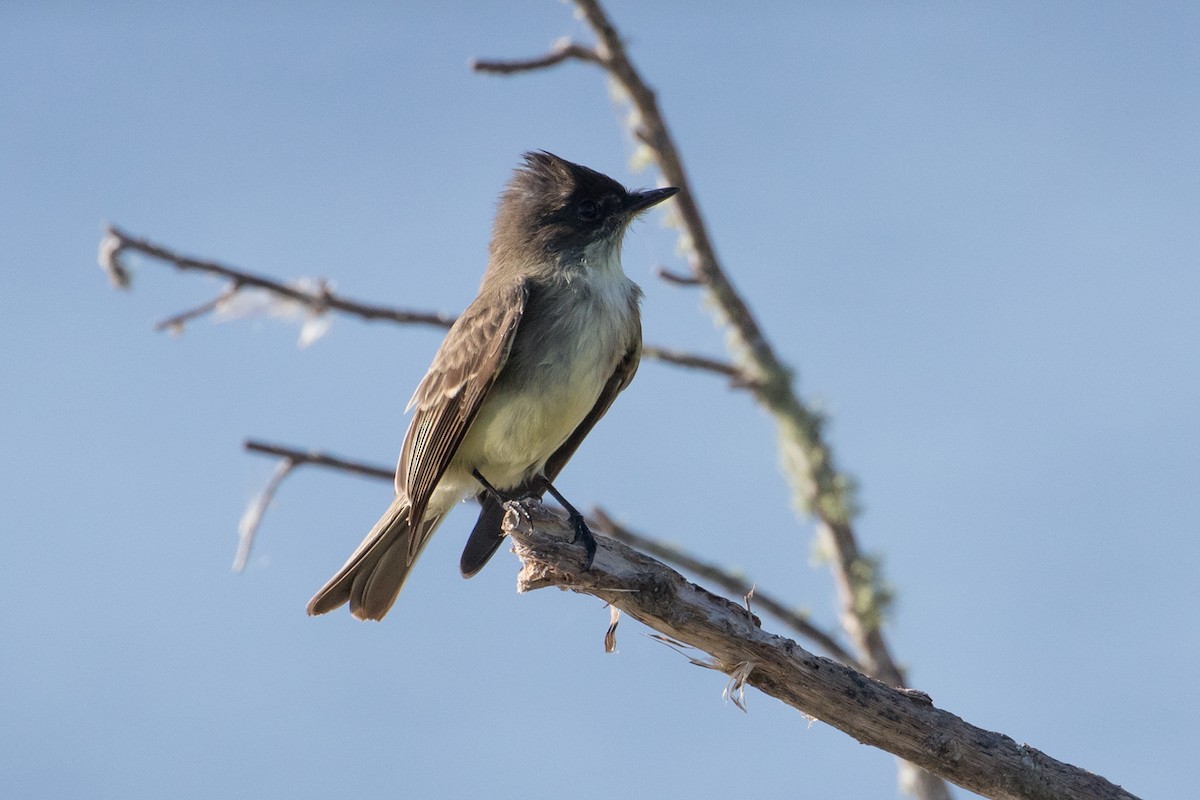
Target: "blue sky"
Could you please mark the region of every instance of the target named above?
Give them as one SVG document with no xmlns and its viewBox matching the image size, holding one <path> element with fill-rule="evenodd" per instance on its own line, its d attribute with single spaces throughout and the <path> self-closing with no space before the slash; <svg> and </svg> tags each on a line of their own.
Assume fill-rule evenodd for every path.
<svg viewBox="0 0 1200 800">
<path fill-rule="evenodd" d="M 623 624 L 617 656 L 601 652 L 608 612 L 589 597 L 514 593 L 515 558 L 503 553 L 472 582 L 456 573 L 472 510 L 457 510 L 431 544 L 392 614 L 380 625 L 303 614 L 304 606 L 388 504 L 388 486 L 311 469 L 292 476 L 269 513 L 247 571 L 230 573 L 238 518 L 274 466 L 239 450 L 248 435 L 391 464 L 404 436 L 403 408 L 441 333 L 337 318 L 326 338 L 301 351 L 295 325 L 269 320 L 194 323 L 179 338 L 153 333 L 153 322 L 215 295 L 221 284 L 136 262 L 133 292 L 114 293 L 95 263 L 105 220 L 183 251 L 284 278 L 324 276 L 350 297 L 455 312 L 469 302 L 482 271 L 495 198 L 522 151 L 543 147 L 642 187 L 657 176 L 629 172 L 630 145 L 599 73 L 580 64 L 511 79 L 471 75 L 470 57 L 539 55 L 559 36 L 587 36 L 560 4 L 213 4 L 9 3 L 0 8 L 0 206 L 5 245 L 0 341 L 0 581 L 10 598 L 0 622 L 0 796 L 61 798 L 324 797 L 350 786 L 367 795 L 515 797 L 568 790 L 574 796 L 887 796 L 895 791 L 892 759 L 752 692 L 747 715 L 720 699 L 724 681 Z M 838 461 L 861 482 L 862 546 L 881 557 L 899 598 L 887 632 L 912 682 L 944 709 L 1103 775 L 1144 797 L 1182 797 L 1195 737 L 1200 489 L 1200 269 L 1200 14 L 1192 4 L 768 4 L 757 8 L 612 2 L 608 5 L 660 97 L 727 269 L 798 376 L 800 392 L 829 413 Z M 631 526 L 728 565 L 835 627 L 832 583 L 811 552 L 811 527 L 792 515 L 766 416 L 716 379 L 648 363 L 559 481 L 577 506 L 600 504 Z M 658 265 L 679 267 L 672 233 L 652 215 L 627 240 L 625 270 L 643 286 L 646 341 L 718 355 L 723 341 L 694 292 L 657 281 Z"/>
</svg>

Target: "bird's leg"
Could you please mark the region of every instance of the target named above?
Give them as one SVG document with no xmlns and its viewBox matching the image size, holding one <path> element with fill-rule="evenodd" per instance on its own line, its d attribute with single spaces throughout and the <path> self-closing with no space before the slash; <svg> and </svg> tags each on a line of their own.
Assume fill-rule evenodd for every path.
<svg viewBox="0 0 1200 800">
<path fill-rule="evenodd" d="M 555 499 L 568 513 L 568 519 L 574 530 L 573 543 L 582 543 L 586 552 L 586 558 L 583 568 L 585 572 L 591 568 L 597 549 L 597 545 L 594 537 L 587 525 L 583 516 L 553 485 L 545 476 L 539 476 L 534 479 L 534 484 L 550 493 Z"/>
<path fill-rule="evenodd" d="M 472 476 L 481 484 L 485 493 L 501 504 L 508 502 L 511 498 L 507 497 L 498 490 L 481 474 L 477 468 L 472 468 Z"/>
<path fill-rule="evenodd" d="M 480 484 L 482 489 L 476 497 L 484 509 L 476 526 L 477 530 L 472 532 L 472 537 L 467 546 L 469 551 L 481 524 L 485 524 L 485 518 L 491 519 L 491 531 L 495 536 L 497 541 L 505 536 L 503 528 L 503 515 L 498 519 L 490 518 L 488 508 L 485 498 L 494 502 L 499 509 L 506 509 L 509 503 L 519 501 L 513 493 L 506 494 L 495 488 L 480 472 L 477 468 L 472 468 L 472 475 Z M 528 514 L 522 507 L 519 512 L 528 519 Z M 463 557 L 466 558 L 466 550 Z"/>
<path fill-rule="evenodd" d="M 581 543 L 587 552 L 583 571 L 587 571 L 592 566 L 597 549 L 594 536 L 588 527 L 583 516 L 553 485 L 545 476 L 537 476 L 524 486 L 535 489 L 523 497 L 532 497 L 540 499 L 540 491 L 549 492 L 568 513 L 568 519 L 574 530 L 573 543 Z M 484 493 L 503 504 L 515 498 L 510 498 L 495 488 L 477 469 L 472 469 L 472 475 L 482 485 Z"/>
</svg>

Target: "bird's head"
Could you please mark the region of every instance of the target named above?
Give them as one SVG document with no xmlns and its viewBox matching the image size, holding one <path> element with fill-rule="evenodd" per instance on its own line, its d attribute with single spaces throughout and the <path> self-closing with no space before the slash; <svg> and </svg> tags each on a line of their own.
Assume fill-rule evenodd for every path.
<svg viewBox="0 0 1200 800">
<path fill-rule="evenodd" d="M 551 263 L 557 266 L 586 268 L 590 262 L 616 260 L 623 234 L 631 222 L 642 212 L 676 194 L 679 189 L 671 187 L 630 192 L 612 178 L 544 151 L 537 151 L 524 154 L 524 162 L 515 172 L 502 196 L 496 218 L 491 248 L 493 258 L 518 259 L 526 263 Z"/>
</svg>

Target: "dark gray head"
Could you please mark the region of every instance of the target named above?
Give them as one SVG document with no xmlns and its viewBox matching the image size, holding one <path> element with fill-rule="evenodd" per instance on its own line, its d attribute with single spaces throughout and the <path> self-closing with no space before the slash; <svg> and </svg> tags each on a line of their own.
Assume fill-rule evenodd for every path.
<svg viewBox="0 0 1200 800">
<path fill-rule="evenodd" d="M 619 248 L 622 236 L 630 222 L 641 212 L 677 193 L 676 187 L 630 192 L 612 178 L 544 151 L 524 153 L 524 164 L 518 168 L 502 195 L 494 226 L 491 250 L 493 261 L 519 259 L 524 262 L 581 263 L 584 252 L 603 242 L 611 248 Z"/>
</svg>

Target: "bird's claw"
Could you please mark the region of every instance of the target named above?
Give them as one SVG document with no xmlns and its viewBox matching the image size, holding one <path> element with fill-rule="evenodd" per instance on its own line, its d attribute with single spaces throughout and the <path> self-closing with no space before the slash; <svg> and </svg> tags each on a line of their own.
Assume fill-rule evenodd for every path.
<svg viewBox="0 0 1200 800">
<path fill-rule="evenodd" d="M 597 549 L 597 545 L 594 537 L 581 514 L 575 513 L 570 515 L 570 521 L 574 530 L 573 543 L 582 543 L 586 552 L 586 557 L 582 571 L 587 572 L 593 564 Z"/>
</svg>

